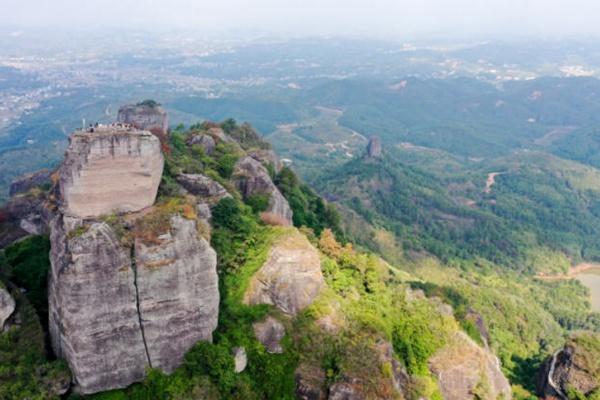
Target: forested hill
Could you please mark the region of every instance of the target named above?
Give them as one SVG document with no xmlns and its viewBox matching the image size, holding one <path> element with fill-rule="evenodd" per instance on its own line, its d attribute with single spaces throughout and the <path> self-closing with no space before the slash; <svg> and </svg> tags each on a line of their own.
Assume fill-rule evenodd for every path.
<svg viewBox="0 0 600 400">
<path fill-rule="evenodd" d="M 430 252 L 447 261 L 454 259 L 466 260 L 479 257 L 521 272 L 533 273 L 565 271 L 568 266 L 583 259 L 594 260 L 600 256 L 600 172 L 593 168 L 574 163 L 543 153 L 524 153 L 496 160 L 495 164 L 488 166 L 456 167 L 452 174 L 438 167 L 444 163 L 451 164 L 453 158 L 447 154 L 423 149 L 415 157 L 415 150 L 405 151 L 389 147 L 382 158 L 357 158 L 322 175 L 318 180 L 316 186 L 320 192 L 359 214 L 369 224 L 386 229 L 394 234 L 399 246 L 406 250 Z M 428 158 L 436 158 L 427 168 Z"/>
</svg>

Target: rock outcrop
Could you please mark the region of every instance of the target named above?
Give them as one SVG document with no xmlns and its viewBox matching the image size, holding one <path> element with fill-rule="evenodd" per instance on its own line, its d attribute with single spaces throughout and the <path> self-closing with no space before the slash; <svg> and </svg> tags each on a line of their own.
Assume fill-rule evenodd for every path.
<svg viewBox="0 0 600 400">
<path fill-rule="evenodd" d="M 244 371 L 247 365 L 247 355 L 244 347 L 236 347 L 233 349 L 234 365 L 234 370 L 236 373 L 240 373 Z"/>
<path fill-rule="evenodd" d="M 96 218 L 112 212 L 135 212 L 151 206 L 154 202 L 162 173 L 163 161 L 159 139 L 149 132 L 116 125 L 95 127 L 74 133 L 59 173 L 59 209 L 51 223 L 51 270 L 49 282 L 49 326 L 53 348 L 58 356 L 66 359 L 73 373 L 77 390 L 84 394 L 124 387 L 144 378 L 147 367 L 158 368 L 170 373 L 180 364 L 185 353 L 199 340 L 212 340 L 212 334 L 217 324 L 219 296 L 215 252 L 198 233 L 196 222 L 176 215 L 166 221 L 160 236 L 148 243 L 143 235 L 124 242 L 112 227 Z M 139 219 L 153 214 L 141 213 Z"/>
<path fill-rule="evenodd" d="M 214 180 L 202 174 L 180 174 L 176 179 L 180 185 L 190 193 L 201 198 L 202 202 L 211 205 L 215 204 L 222 199 L 226 197 L 232 197 L 223 186 Z"/>
<path fill-rule="evenodd" d="M 215 141 L 212 136 L 205 134 L 198 134 L 193 136 L 187 141 L 187 145 L 191 146 L 196 145 L 201 147 L 206 155 L 213 155 L 216 145 Z"/>
<path fill-rule="evenodd" d="M 15 302 L 14 300 L 6 288 L 5 289 L 0 282 L 0 332 L 3 332 L 7 319 L 12 315 L 15 310 Z"/>
<path fill-rule="evenodd" d="M 149 131 L 157 135 L 166 135 L 168 132 L 168 116 L 166 111 L 159 105 L 152 101 L 147 101 L 136 104 L 123 105 L 118 111 L 117 122 L 131 125 L 138 129 Z"/>
<path fill-rule="evenodd" d="M 292 226 L 292 211 L 287 201 L 272 181 L 266 168 L 258 161 L 249 156 L 239 159 L 234 168 L 233 178 L 238 188 L 245 199 L 254 195 L 267 195 L 269 198 L 268 207 L 264 212 L 273 216 L 272 220 L 281 225 Z"/>
<path fill-rule="evenodd" d="M 285 335 L 285 328 L 281 322 L 271 316 L 267 316 L 264 320 L 254 323 L 253 327 L 256 338 L 264 345 L 268 353 L 283 353 L 283 348 L 280 342 Z"/>
<path fill-rule="evenodd" d="M 325 284 L 321 270 L 320 255 L 307 239 L 295 229 L 293 229 L 278 239 L 271 248 L 266 261 L 251 279 L 244 297 L 245 304 L 269 304 L 273 305 L 286 314 L 293 316 L 311 304 L 319 294 Z"/>
<path fill-rule="evenodd" d="M 53 172 L 47 169 L 43 169 L 38 171 L 22 176 L 13 181 L 10 186 L 9 193 L 11 197 L 17 194 L 27 192 L 33 188 L 46 184 L 50 184 L 50 177 Z"/>
<path fill-rule="evenodd" d="M 168 373 L 181 363 L 185 353 L 199 340 L 210 340 L 217 324 L 219 298 L 215 251 L 197 233 L 195 221 L 173 216 L 162 235 L 150 244 L 136 238 L 132 247 L 124 246 L 113 229 L 104 222 L 93 222 L 84 224 L 81 220 L 59 214 L 51 223 L 51 270 L 49 284 L 49 324 L 53 348 L 58 356 L 66 359 L 73 373 L 77 390 L 84 394 L 124 387 L 144 378 L 147 367 L 159 368 Z"/>
<path fill-rule="evenodd" d="M 273 150 L 269 149 L 257 149 L 248 151 L 248 155 L 261 163 L 265 166 L 272 165 L 276 172 L 280 171 L 282 167 L 281 163 L 279 159 Z"/>
<path fill-rule="evenodd" d="M 430 358 L 429 363 L 430 369 L 437 378 L 444 399 L 449 400 L 484 399 L 511 399 L 511 388 L 509 383 L 502 373 L 498 358 L 488 350 L 483 348 L 477 344 L 463 332 L 459 331 L 454 334 L 449 343 Z"/>
<path fill-rule="evenodd" d="M 588 396 L 592 393 L 600 390 L 600 382 L 598 378 L 600 371 L 598 360 L 600 356 L 600 335 L 591 333 L 580 333 L 571 337 L 562 349 L 558 351 L 543 364 L 538 377 L 538 387 L 539 395 L 544 399 L 568 399 L 568 391 L 574 391 L 583 396 Z"/>
<path fill-rule="evenodd" d="M 382 155 L 382 146 L 380 138 L 376 136 L 372 136 L 369 140 L 367 147 L 367 156 L 373 158 L 380 158 Z"/>
<path fill-rule="evenodd" d="M 96 127 L 85 130 L 76 131 L 71 137 L 64 161 L 59 171 L 59 181 L 63 212 L 69 215 L 84 218 L 91 218 L 114 212 L 126 212 L 137 211 L 153 204 L 156 196 L 162 173 L 164 160 L 161 150 L 159 139 L 149 132 L 113 125 Z"/>
</svg>

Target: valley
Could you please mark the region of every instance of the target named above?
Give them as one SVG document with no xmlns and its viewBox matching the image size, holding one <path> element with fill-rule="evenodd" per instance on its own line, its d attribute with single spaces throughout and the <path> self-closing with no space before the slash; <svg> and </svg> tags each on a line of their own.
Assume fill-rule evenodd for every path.
<svg viewBox="0 0 600 400">
<path fill-rule="evenodd" d="M 0 347 L 0 397 L 22 392 L 47 398 L 114 400 L 147 399 L 160 392 L 170 399 L 507 399 L 528 400 L 574 390 L 597 397 L 600 383 L 589 386 L 600 370 L 592 359 L 600 354 L 600 110 L 600 51 L 595 44 L 475 42 L 451 45 L 377 40 L 257 39 L 240 38 L 218 41 L 180 36 L 124 35 L 105 41 L 95 53 L 47 50 L 46 59 L 6 38 L 0 41 L 8 55 L 0 57 L 0 122 L 0 198 L 5 202 L 0 216 L 0 288 L 16 299 Z M 565 379 L 566 356 L 585 359 L 585 380 Z M 43 182 L 18 181 L 8 193 L 14 178 L 44 167 L 53 171 L 63 165 L 57 174 L 43 173 Z"/>
</svg>

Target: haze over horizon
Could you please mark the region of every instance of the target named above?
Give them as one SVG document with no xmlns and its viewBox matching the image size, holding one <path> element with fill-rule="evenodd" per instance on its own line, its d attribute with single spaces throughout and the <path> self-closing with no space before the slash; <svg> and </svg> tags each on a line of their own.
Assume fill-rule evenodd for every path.
<svg viewBox="0 0 600 400">
<path fill-rule="evenodd" d="M 0 25 L 7 29 L 55 28 L 76 33 L 95 28 L 193 30 L 208 33 L 239 31 L 252 31 L 270 34 L 313 36 L 318 35 L 337 35 L 394 38 L 404 36 L 430 36 L 454 38 L 499 36 L 504 37 L 526 37 L 530 36 L 556 38 L 575 36 L 600 36 L 600 27 L 595 21 L 600 13 L 600 3 L 589 0 L 526 0 L 488 1 L 466 0 L 425 0 L 418 3 L 406 1 L 375 0 L 368 2 L 353 0 L 303 0 L 261 0 L 250 2 L 235 0 L 224 0 L 218 3 L 201 1 L 181 0 L 164 1 L 120 0 L 87 1 L 59 0 L 50 2 L 38 0 L 1 0 L 3 12 L 0 18 Z"/>
</svg>

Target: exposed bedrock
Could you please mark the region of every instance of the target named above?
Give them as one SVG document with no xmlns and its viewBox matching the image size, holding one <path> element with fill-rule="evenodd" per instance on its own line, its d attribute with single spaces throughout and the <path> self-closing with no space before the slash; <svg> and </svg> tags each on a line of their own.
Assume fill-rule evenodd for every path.
<svg viewBox="0 0 600 400">
<path fill-rule="evenodd" d="M 149 132 L 111 126 L 96 127 L 92 129 L 76 131 L 71 137 L 64 161 L 59 171 L 60 192 L 62 199 L 62 208 L 66 214 L 83 218 L 90 218 L 114 212 L 126 212 L 137 211 L 153 204 L 156 196 L 162 173 L 164 161 L 160 145 L 159 139 Z"/>
<path fill-rule="evenodd" d="M 260 162 L 249 156 L 239 159 L 235 166 L 233 176 L 235 182 L 238 188 L 245 199 L 255 195 L 266 195 L 269 199 L 268 206 L 265 212 L 273 216 L 272 220 L 281 225 L 292 226 L 292 211 L 287 201 L 272 181 L 270 176 L 267 170 Z"/>
<path fill-rule="evenodd" d="M 53 348 L 58 356 L 66 359 L 72 371 L 77 390 L 82 393 L 90 393 L 124 387 L 143 379 L 147 367 L 159 368 L 169 373 L 180 364 L 185 353 L 199 340 L 212 340 L 212 333 L 217 324 L 219 298 L 215 251 L 198 234 L 195 221 L 173 216 L 163 234 L 150 244 L 136 238 L 132 246 L 124 246 L 112 227 L 103 222 L 84 222 L 80 219 L 59 215 L 51 222 L 51 270 L 49 284 L 49 323 Z"/>
</svg>

